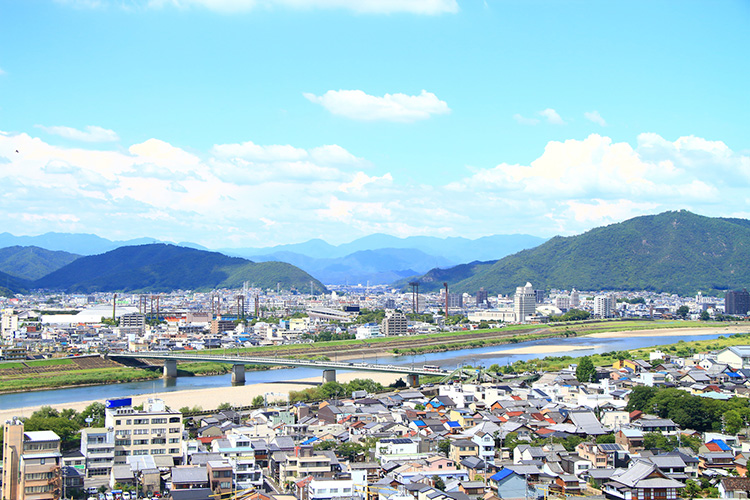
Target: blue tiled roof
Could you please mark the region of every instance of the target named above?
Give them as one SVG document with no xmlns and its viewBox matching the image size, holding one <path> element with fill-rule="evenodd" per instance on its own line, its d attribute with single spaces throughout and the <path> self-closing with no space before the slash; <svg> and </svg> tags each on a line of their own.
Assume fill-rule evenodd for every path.
<svg viewBox="0 0 750 500">
<path fill-rule="evenodd" d="M 731 447 L 726 444 L 723 440 L 718 439 L 714 439 L 710 441 L 710 442 L 717 444 L 722 451 L 732 451 Z"/>
<path fill-rule="evenodd" d="M 506 478 L 514 473 L 512 470 L 508 469 L 502 469 L 489 478 L 496 481 L 500 481 Z"/>
<path fill-rule="evenodd" d="M 451 428 L 457 427 L 461 427 L 461 425 L 456 421 L 448 421 L 447 423 L 449 427 L 453 427 Z"/>
<path fill-rule="evenodd" d="M 319 438 L 317 437 L 312 437 L 303 442 L 302 441 L 302 445 L 306 445 L 314 443 L 314 442 L 319 440 Z"/>
</svg>

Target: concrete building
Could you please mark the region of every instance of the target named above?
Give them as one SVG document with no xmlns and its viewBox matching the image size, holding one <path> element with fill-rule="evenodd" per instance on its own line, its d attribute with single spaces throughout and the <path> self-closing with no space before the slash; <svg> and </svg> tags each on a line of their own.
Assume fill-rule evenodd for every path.
<svg viewBox="0 0 750 500">
<path fill-rule="evenodd" d="M 489 297 L 488 293 L 483 287 L 477 292 L 476 297 L 476 307 L 486 307 L 489 303 L 488 301 Z"/>
<path fill-rule="evenodd" d="M 86 476 L 90 478 L 96 476 L 109 477 L 114 463 L 114 433 L 104 428 L 84 428 L 81 432 L 81 441 L 80 450 L 84 457 L 85 462 Z"/>
<path fill-rule="evenodd" d="M 556 307 L 562 311 L 568 311 L 571 307 L 571 303 L 570 296 L 562 294 L 559 294 L 555 299 L 554 303 L 555 307 Z"/>
<path fill-rule="evenodd" d="M 726 314 L 746 316 L 750 310 L 750 293 L 745 289 L 738 291 L 727 291 L 725 295 L 725 312 Z"/>
<path fill-rule="evenodd" d="M 533 316 L 536 311 L 536 295 L 531 283 L 527 282 L 525 286 L 521 287 L 517 287 L 515 296 L 514 297 L 514 310 L 516 322 L 522 323 L 526 323 L 529 316 Z"/>
<path fill-rule="evenodd" d="M 580 299 L 578 291 L 574 288 L 573 288 L 570 295 L 570 307 L 573 308 L 578 308 L 580 305 Z"/>
<path fill-rule="evenodd" d="M 148 399 L 143 410 L 134 410 L 130 397 L 125 399 L 107 400 L 105 412 L 105 427 L 112 430 L 114 442 L 114 464 L 125 464 L 128 456 L 159 455 L 171 456 L 175 463 L 179 463 L 182 455 L 182 435 L 183 431 L 182 414 L 177 411 L 167 410 L 163 400 L 157 399 Z"/>
<path fill-rule="evenodd" d="M 609 295 L 600 295 L 595 297 L 594 302 L 594 315 L 600 318 L 609 318 L 614 315 L 615 307 L 615 301 L 613 297 Z"/>
<path fill-rule="evenodd" d="M 62 455 L 60 451 L 60 438 L 56 433 L 49 431 L 24 432 L 24 424 L 19 420 L 5 422 L 4 428 L 2 491 L 2 498 L 10 500 L 48 500 L 59 499 L 62 495 Z"/>
<path fill-rule="evenodd" d="M 19 325 L 19 319 L 18 315 L 14 313 L 13 309 L 7 309 L 2 311 L 2 315 L 0 318 L 0 322 L 1 326 L 0 329 L 3 339 L 12 339 L 14 335 L 14 332 L 18 331 Z"/>
<path fill-rule="evenodd" d="M 382 322 L 381 329 L 381 333 L 385 336 L 406 335 L 408 331 L 408 324 L 406 316 L 402 313 L 394 310 L 386 311 L 386 315 Z"/>
</svg>

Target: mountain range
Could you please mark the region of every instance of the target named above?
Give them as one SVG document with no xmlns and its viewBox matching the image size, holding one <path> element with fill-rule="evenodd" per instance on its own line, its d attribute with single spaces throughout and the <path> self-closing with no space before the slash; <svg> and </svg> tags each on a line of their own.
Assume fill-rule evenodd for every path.
<svg viewBox="0 0 750 500">
<path fill-rule="evenodd" d="M 225 255 L 250 259 L 257 262 L 280 261 L 299 267 L 324 283 L 333 284 L 357 283 L 388 284 L 406 276 L 424 273 L 435 267 L 448 267 L 464 262 L 480 259 L 495 259 L 542 243 L 545 239 L 527 235 L 494 235 L 473 240 L 457 237 L 450 238 L 420 237 L 399 238 L 383 234 L 375 234 L 336 246 L 316 238 L 303 243 L 261 248 L 228 248 L 217 250 Z M 152 238 L 141 238 L 124 241 L 113 241 L 89 234 L 48 233 L 37 236 L 16 236 L 3 232 L 0 236 L 0 247 L 13 245 L 15 247 L 32 245 L 51 251 L 62 251 L 80 255 L 92 255 L 104 253 L 120 247 L 162 242 Z M 42 276 L 42 265 L 37 262 L 26 264 L 40 267 L 37 271 L 30 273 L 19 269 L 19 259 L 5 264 L 0 254 L 0 270 L 22 278 L 37 279 Z M 49 256 L 38 256 L 49 261 L 44 269 L 49 273 L 67 262 L 61 263 L 57 267 L 51 262 L 58 262 Z M 178 246 L 208 251 L 206 247 L 190 242 L 180 242 Z"/>
<path fill-rule="evenodd" d="M 149 244 L 145 245 L 121 247 L 103 254 L 81 257 L 69 264 L 41 278 L 27 284 L 27 288 L 63 290 L 80 293 L 117 291 L 134 292 L 167 292 L 180 289 L 204 291 L 219 288 L 241 288 L 244 282 L 248 282 L 253 286 L 265 289 L 275 289 L 279 286 L 286 290 L 293 289 L 314 290 L 317 294 L 326 290 L 322 283 L 298 268 L 289 264 L 280 262 L 265 262 L 257 263 L 237 257 L 229 257 L 217 252 L 211 252 L 165 244 Z"/>
<path fill-rule="evenodd" d="M 673 211 L 655 215 L 638 217 L 619 223 L 593 229 L 580 235 L 568 237 L 555 237 L 535 248 L 524 250 L 494 262 L 477 262 L 448 269 L 434 269 L 423 275 L 400 281 L 397 285 L 406 288 L 409 280 L 421 281 L 420 290 L 437 290 L 447 281 L 453 291 L 474 293 L 482 287 L 491 293 L 513 293 L 516 287 L 530 282 L 538 289 L 621 290 L 645 290 L 690 295 L 699 291 L 716 292 L 745 287 L 750 283 L 750 221 L 743 219 L 705 217 L 685 211 Z"/>
</svg>

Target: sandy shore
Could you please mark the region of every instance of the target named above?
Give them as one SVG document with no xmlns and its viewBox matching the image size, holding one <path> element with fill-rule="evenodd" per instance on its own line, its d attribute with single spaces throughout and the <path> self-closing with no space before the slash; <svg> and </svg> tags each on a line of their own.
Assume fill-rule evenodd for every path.
<svg viewBox="0 0 750 500">
<path fill-rule="evenodd" d="M 571 346 L 548 345 L 550 346 L 534 346 L 522 347 L 505 350 L 494 351 L 487 354 L 545 354 L 561 352 L 561 351 L 568 352 L 579 350 L 586 350 L 594 348 L 601 347 L 601 345 Z"/>
<path fill-rule="evenodd" d="M 157 397 L 163 399 L 169 407 L 176 409 L 187 406 L 199 406 L 205 409 L 214 409 L 223 403 L 228 402 L 236 406 L 250 405 L 254 397 L 268 393 L 277 393 L 286 394 L 290 391 L 297 391 L 312 387 L 308 384 L 294 383 L 263 383 L 252 385 L 178 391 L 174 392 L 152 393 L 133 396 L 133 404 L 138 405 L 144 402 L 149 398 Z M 372 372 L 351 372 L 347 373 L 337 373 L 337 380 L 342 383 L 358 378 L 368 378 L 387 386 L 402 376 L 395 374 Z M 4 422 L 14 416 L 27 417 L 44 404 L 41 401 L 39 406 L 5 410 L 0 410 L 0 422 Z M 72 408 L 79 412 L 94 401 L 105 402 L 102 400 L 56 404 L 51 406 L 57 409 Z M 284 396 L 268 394 L 268 401 L 275 401 L 285 400 Z M 321 382 L 321 377 L 313 377 L 292 382 Z M 248 383 L 252 381 L 252 373 L 248 372 L 246 375 Z"/>
<path fill-rule="evenodd" d="M 616 331 L 591 334 L 585 336 L 592 338 L 614 338 L 637 337 L 655 337 L 678 336 L 683 335 L 687 336 L 704 335 L 726 334 L 745 333 L 750 331 L 750 327 L 746 326 L 736 326 L 704 328 L 668 328 L 630 331 Z"/>
</svg>

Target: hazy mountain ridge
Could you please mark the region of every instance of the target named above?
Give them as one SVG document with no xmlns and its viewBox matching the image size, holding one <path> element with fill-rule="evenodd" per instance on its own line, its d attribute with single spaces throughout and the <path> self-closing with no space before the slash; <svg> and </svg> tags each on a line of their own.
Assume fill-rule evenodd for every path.
<svg viewBox="0 0 750 500">
<path fill-rule="evenodd" d="M 619 223 L 593 229 L 580 235 L 568 237 L 555 237 L 535 248 L 521 251 L 501 259 L 489 266 L 477 266 L 472 275 L 455 274 L 461 280 L 448 283 L 454 291 L 474 293 L 482 287 L 493 293 L 513 293 L 516 287 L 529 281 L 537 288 L 581 289 L 588 290 L 641 290 L 662 291 L 690 295 L 698 291 L 715 292 L 748 286 L 750 282 L 750 268 L 746 264 L 750 255 L 750 220 L 710 218 L 683 211 L 638 217 Z M 430 281 L 426 281 L 421 289 L 438 288 Z M 418 280 L 431 277 L 435 272 L 431 271 Z"/>
<path fill-rule="evenodd" d="M 276 289 L 278 283 L 284 289 L 296 288 L 310 291 L 310 282 L 318 293 L 326 289 L 319 281 L 295 266 L 279 262 L 267 262 L 257 263 L 236 257 L 229 257 L 217 252 L 211 252 L 165 244 L 144 245 L 123 247 L 98 255 L 82 257 L 62 268 L 32 283 L 32 288 L 58 289 L 82 293 L 89 293 L 97 291 L 154 292 L 167 292 L 178 289 L 207 290 L 218 288 L 240 288 L 245 281 L 256 287 Z"/>
<path fill-rule="evenodd" d="M 435 267 L 451 266 L 455 263 L 443 258 L 429 255 L 419 250 L 413 249 L 384 248 L 373 250 L 363 250 L 338 258 L 319 259 L 291 252 L 280 252 L 256 257 L 257 261 L 276 260 L 289 263 L 299 267 L 317 278 L 324 283 L 333 284 L 341 284 L 346 283 L 353 284 L 370 282 L 371 285 L 391 283 L 401 278 L 425 272 Z"/>
</svg>

